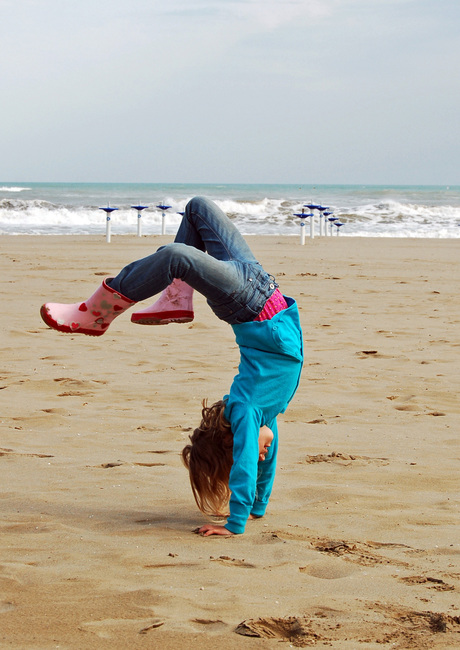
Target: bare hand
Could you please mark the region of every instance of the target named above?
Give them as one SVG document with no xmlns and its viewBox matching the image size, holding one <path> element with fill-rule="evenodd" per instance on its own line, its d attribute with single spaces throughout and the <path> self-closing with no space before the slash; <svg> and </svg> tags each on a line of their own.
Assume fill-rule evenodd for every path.
<svg viewBox="0 0 460 650">
<path fill-rule="evenodd" d="M 198 529 L 198 533 L 204 536 L 218 535 L 225 536 L 231 536 L 235 533 L 233 533 L 223 526 L 215 525 L 211 524 L 207 524 Z"/>
</svg>

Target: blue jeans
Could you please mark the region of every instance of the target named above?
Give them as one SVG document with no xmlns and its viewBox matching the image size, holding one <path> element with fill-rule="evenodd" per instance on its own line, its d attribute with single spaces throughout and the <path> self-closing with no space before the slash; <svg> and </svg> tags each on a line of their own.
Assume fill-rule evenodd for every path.
<svg viewBox="0 0 460 650">
<path fill-rule="evenodd" d="M 230 324 L 237 324 L 253 320 L 262 310 L 265 303 L 277 286 L 273 277 L 267 274 L 256 259 L 242 236 L 227 216 L 211 200 L 198 196 L 188 203 L 174 242 L 161 247 L 151 255 L 128 265 L 114 278 L 109 281 L 110 286 L 132 300 L 137 301 L 145 300 L 162 291 L 177 277 L 205 296 L 209 305 L 218 318 Z"/>
</svg>

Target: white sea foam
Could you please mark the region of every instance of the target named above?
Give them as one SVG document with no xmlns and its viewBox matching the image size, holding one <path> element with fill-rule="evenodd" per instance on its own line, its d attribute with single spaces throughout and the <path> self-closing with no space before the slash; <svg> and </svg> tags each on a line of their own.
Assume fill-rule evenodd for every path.
<svg viewBox="0 0 460 650">
<path fill-rule="evenodd" d="M 106 214 L 96 207 L 73 208 L 58 206 L 42 201 L 23 201 L 1 200 L 0 205 L 0 234 L 97 234 L 105 232 L 106 224 Z M 119 209 L 111 215 L 111 228 L 113 234 L 127 234 L 137 232 L 137 211 L 129 209 Z M 142 215 L 143 233 L 148 234 L 158 234 L 161 230 L 161 212 L 157 211 L 143 210 Z M 181 216 L 173 213 L 168 215 L 167 222 L 167 232 L 175 233 L 180 222 Z"/>
<path fill-rule="evenodd" d="M 330 206 L 334 214 L 344 225 L 339 232 L 343 236 L 460 238 L 460 192 L 437 188 L 430 190 L 422 188 L 361 188 L 330 186 L 315 192 L 292 186 L 218 186 L 195 187 L 187 186 L 153 186 L 33 185 L 27 195 L 20 198 L 10 196 L 13 191 L 26 191 L 26 187 L 5 185 L 0 191 L 0 234 L 105 234 L 106 215 L 100 207 L 106 205 L 108 196 L 112 206 L 119 208 L 111 214 L 111 234 L 135 234 L 137 230 L 137 212 L 130 207 L 139 202 L 149 206 L 142 214 L 142 230 L 145 235 L 161 233 L 162 212 L 154 206 L 161 204 L 172 206 L 166 212 L 166 232 L 171 235 L 176 232 L 188 200 L 196 194 L 208 194 L 235 223 L 243 234 L 299 235 L 301 221 L 293 213 L 299 213 L 308 201 L 319 202 Z M 144 202 L 149 193 L 156 197 Z M 319 215 L 317 211 L 315 218 L 318 229 Z"/>
<path fill-rule="evenodd" d="M 431 206 L 393 201 L 387 201 L 374 204 L 366 204 L 353 208 L 347 207 L 339 208 L 333 212 L 347 225 L 348 234 L 369 236 L 424 237 L 460 237 L 460 206 L 440 205 Z"/>
<path fill-rule="evenodd" d="M 10 192 L 15 193 L 25 191 L 30 191 L 31 189 L 30 187 L 14 186 L 1 186 L 0 188 L 0 192 Z"/>
</svg>

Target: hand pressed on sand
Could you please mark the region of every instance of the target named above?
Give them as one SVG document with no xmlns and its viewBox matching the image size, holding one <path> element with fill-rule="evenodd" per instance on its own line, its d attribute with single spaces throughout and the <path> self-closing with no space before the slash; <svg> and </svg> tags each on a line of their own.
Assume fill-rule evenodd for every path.
<svg viewBox="0 0 460 650">
<path fill-rule="evenodd" d="M 206 524 L 200 528 L 199 527 L 198 533 L 204 536 L 216 535 L 227 536 L 233 536 L 234 534 L 226 528 L 222 526 L 211 524 Z"/>
<path fill-rule="evenodd" d="M 222 526 L 211 524 L 206 524 L 200 528 L 195 531 L 204 536 L 218 535 L 225 536 L 233 536 L 234 534 L 226 528 Z M 248 521 L 262 518 L 255 515 L 249 514 Z"/>
</svg>

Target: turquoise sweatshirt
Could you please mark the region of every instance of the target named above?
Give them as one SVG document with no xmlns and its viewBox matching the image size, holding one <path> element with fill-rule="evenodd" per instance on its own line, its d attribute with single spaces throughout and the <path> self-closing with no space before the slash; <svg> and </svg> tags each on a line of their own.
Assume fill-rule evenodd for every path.
<svg viewBox="0 0 460 650">
<path fill-rule="evenodd" d="M 243 533 L 249 514 L 261 516 L 265 513 L 275 476 L 278 442 L 277 415 L 284 412 L 298 387 L 303 360 L 303 342 L 298 309 L 295 300 L 285 296 L 289 308 L 278 313 L 270 320 L 232 325 L 240 351 L 240 362 L 238 372 L 233 381 L 229 394 L 224 397 L 226 404 L 224 414 L 231 426 L 233 437 L 233 462 L 229 482 L 231 492 L 229 517 L 225 527 L 233 533 Z M 258 461 L 259 451 L 258 442 L 259 430 L 264 424 L 273 431 L 274 438 L 264 461 Z"/>
</svg>

